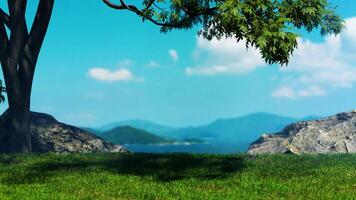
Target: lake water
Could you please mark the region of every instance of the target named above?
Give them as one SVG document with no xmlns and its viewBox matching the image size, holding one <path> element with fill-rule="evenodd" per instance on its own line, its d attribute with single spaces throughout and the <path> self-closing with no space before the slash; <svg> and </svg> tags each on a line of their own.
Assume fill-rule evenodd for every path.
<svg viewBox="0 0 356 200">
<path fill-rule="evenodd" d="M 245 152 L 247 151 L 249 144 L 244 143 L 234 144 L 212 144 L 201 143 L 197 144 L 180 144 L 158 145 L 149 145 L 135 144 L 131 144 L 123 145 L 131 151 L 135 152 L 152 153 L 194 153 L 201 154 L 205 153 L 212 154 L 231 154 Z"/>
</svg>

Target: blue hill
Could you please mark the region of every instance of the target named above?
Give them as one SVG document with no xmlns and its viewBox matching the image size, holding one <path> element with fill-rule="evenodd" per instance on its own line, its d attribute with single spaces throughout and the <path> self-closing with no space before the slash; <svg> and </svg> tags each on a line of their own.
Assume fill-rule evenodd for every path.
<svg viewBox="0 0 356 200">
<path fill-rule="evenodd" d="M 300 119 L 282 116 L 274 114 L 266 113 L 260 112 L 262 113 L 256 113 L 234 118 L 220 119 L 204 126 L 190 127 L 171 127 L 143 120 L 131 120 L 114 123 L 97 128 L 96 130 L 105 131 L 118 127 L 129 126 L 146 131 L 163 138 L 171 138 L 182 141 L 185 140 L 200 140 L 218 143 L 240 143 L 242 142 L 248 144 L 256 140 L 261 134 L 277 132 L 284 128 L 287 125 L 294 122 L 314 119 L 319 117 L 314 116 L 310 116 Z"/>
</svg>

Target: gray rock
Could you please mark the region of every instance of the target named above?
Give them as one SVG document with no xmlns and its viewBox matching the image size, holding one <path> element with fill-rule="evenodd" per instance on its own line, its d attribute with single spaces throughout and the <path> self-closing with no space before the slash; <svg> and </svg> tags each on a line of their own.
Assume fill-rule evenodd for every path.
<svg viewBox="0 0 356 200">
<path fill-rule="evenodd" d="M 100 152 L 128 152 L 128 150 L 121 146 L 107 142 L 100 138 L 88 132 L 73 126 L 58 122 L 56 119 L 49 115 L 45 114 L 32 112 L 31 114 L 32 148 L 34 152 L 57 152 L 62 153 L 79 152 L 83 153 Z"/>
<path fill-rule="evenodd" d="M 356 110 L 350 112 L 340 113 L 334 116 L 318 120 L 297 122 L 287 126 L 281 132 L 274 134 L 263 134 L 258 140 L 251 144 L 248 153 L 252 154 L 271 153 L 292 153 L 296 154 L 311 153 L 356 153 Z"/>
</svg>

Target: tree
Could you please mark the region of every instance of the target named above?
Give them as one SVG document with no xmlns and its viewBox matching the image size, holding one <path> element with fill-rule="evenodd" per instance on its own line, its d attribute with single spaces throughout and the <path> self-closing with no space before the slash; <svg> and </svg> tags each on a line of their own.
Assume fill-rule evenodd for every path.
<svg viewBox="0 0 356 200">
<path fill-rule="evenodd" d="M 343 27 L 342 19 L 336 15 L 333 8 L 329 8 L 327 0 L 172 0 L 168 1 L 162 0 L 142 0 L 141 9 L 134 5 L 128 5 L 123 0 L 119 0 L 119 4 L 114 4 L 109 0 L 102 0 L 111 8 L 123 10 L 128 10 L 137 14 L 144 20 L 148 20 L 162 27 L 162 33 L 175 29 L 188 29 L 198 24 L 202 24 L 203 28 L 199 33 L 207 39 L 227 37 L 235 37 L 237 41 L 246 40 L 247 46 L 259 48 L 266 61 L 271 64 L 275 63 L 286 64 L 297 45 L 296 39 L 297 35 L 292 28 L 306 28 L 309 32 L 314 28 L 321 27 L 321 34 L 332 33 L 336 34 L 340 33 Z M 9 108 L 0 119 L 0 152 L 31 152 L 30 111 L 30 100 L 34 74 L 38 57 L 51 17 L 54 0 L 40 0 L 34 21 L 29 32 L 25 16 L 27 0 L 7 0 L 9 14 L 0 9 L 0 60 L 5 81 Z M 167 11 L 160 6 L 168 6 Z"/>
<path fill-rule="evenodd" d="M 220 39 L 224 37 L 235 37 L 237 42 L 244 40 L 246 41 L 246 47 L 254 47 L 260 50 L 260 53 L 267 63 L 272 64 L 277 63 L 283 65 L 288 63 L 289 59 L 293 52 L 297 47 L 297 29 L 304 28 L 309 32 L 316 28 L 320 28 L 321 35 L 332 34 L 339 34 L 344 27 L 342 18 L 335 14 L 335 7 L 331 7 L 327 0 L 169 0 L 143 0 L 140 8 L 136 5 L 129 5 L 123 0 L 119 0 L 119 4 L 115 4 L 108 0 L 103 0 L 105 4 L 114 9 L 131 11 L 141 17 L 143 21 L 148 20 L 161 27 L 161 31 L 165 32 L 175 29 L 188 29 L 193 27 L 194 25 L 201 24 L 203 29 L 198 33 L 210 41 L 213 37 Z"/>
<path fill-rule="evenodd" d="M 1 79 L 0 82 L 0 103 L 1 103 L 5 102 L 5 98 L 3 94 L 5 91 L 6 93 L 6 89 L 7 88 L 3 87 L 3 83 Z"/>
<path fill-rule="evenodd" d="M 7 0 L 9 14 L 0 9 L 0 60 L 5 81 L 6 86 L 7 98 L 9 106 L 8 110 L 3 115 L 0 123 L 0 152 L 31 152 L 30 116 L 30 99 L 33 79 L 36 65 L 39 54 L 47 29 L 51 16 L 54 0 L 40 0 L 38 6 L 34 21 L 30 30 L 28 32 L 25 14 L 26 12 L 27 0 Z"/>
</svg>

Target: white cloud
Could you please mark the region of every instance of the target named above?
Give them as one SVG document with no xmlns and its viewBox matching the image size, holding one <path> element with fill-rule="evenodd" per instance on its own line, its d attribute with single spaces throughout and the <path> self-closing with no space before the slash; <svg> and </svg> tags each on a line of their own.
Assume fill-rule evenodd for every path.
<svg viewBox="0 0 356 200">
<path fill-rule="evenodd" d="M 119 67 L 115 70 L 111 70 L 106 68 L 100 67 L 92 68 L 88 71 L 87 75 L 91 78 L 98 81 L 107 82 L 127 82 L 131 81 L 142 82 L 144 81 L 144 78 L 136 77 L 129 68 L 132 66 L 132 61 L 128 59 L 120 61 L 117 65 Z"/>
<path fill-rule="evenodd" d="M 335 36 L 334 35 L 326 37 L 323 42 L 313 42 L 309 40 L 302 39 L 298 39 L 298 48 L 292 57 L 288 66 L 283 68 L 282 75 L 289 77 L 292 72 L 294 78 L 290 78 L 284 81 L 292 90 L 297 91 L 295 95 L 297 97 L 324 96 L 330 91 L 342 88 L 351 88 L 356 82 L 356 59 L 355 55 L 356 49 L 356 18 L 351 18 L 346 20 L 346 30 L 341 35 Z"/>
<path fill-rule="evenodd" d="M 170 51 L 169 49 L 169 54 L 172 59 L 176 62 L 180 61 L 179 60 L 179 56 L 177 50 L 173 49 L 171 49 Z"/>
<path fill-rule="evenodd" d="M 124 59 L 126 60 L 121 60 L 118 64 L 117 66 L 121 68 L 127 68 L 131 67 L 133 63 L 132 60 L 128 59 Z"/>
<path fill-rule="evenodd" d="M 152 60 L 144 66 L 147 66 L 145 67 L 155 68 L 160 66 L 161 65 L 157 62 L 153 60 Z"/>
<path fill-rule="evenodd" d="M 344 34 L 345 39 L 349 41 L 350 43 L 351 41 L 351 45 L 356 48 L 356 17 L 352 18 L 350 18 L 346 20 L 346 25 L 347 29 L 345 30 L 343 34 Z"/>
<path fill-rule="evenodd" d="M 346 51 L 343 47 L 349 44 L 347 44 L 342 42 L 342 36 L 330 36 L 322 43 L 314 43 L 310 41 L 300 39 L 298 43 L 299 47 L 296 51 L 291 60 L 290 65 L 286 69 L 286 71 L 294 71 L 300 73 L 299 82 L 305 83 L 320 84 L 337 87 L 351 87 L 356 81 L 356 72 L 355 63 L 351 57 L 352 52 Z"/>
<path fill-rule="evenodd" d="M 296 92 L 291 88 L 287 86 L 282 86 L 280 87 L 272 93 L 272 95 L 273 97 L 282 98 L 294 99 L 296 96 Z"/>
<path fill-rule="evenodd" d="M 301 97 L 305 97 L 320 96 L 324 96 L 326 95 L 326 91 L 325 91 L 318 86 L 317 85 L 313 85 L 309 87 L 310 88 L 303 89 L 298 92 L 298 96 Z"/>
<path fill-rule="evenodd" d="M 197 37 L 197 47 L 194 53 L 194 56 L 199 64 L 193 67 L 186 68 L 186 75 L 207 75 L 209 76 L 223 74 L 241 74 L 250 72 L 254 70 L 258 67 L 266 65 L 257 49 L 251 48 L 247 50 L 245 41 L 241 41 L 237 43 L 235 39 L 232 38 L 222 39 L 221 40 L 213 39 L 209 41 L 201 37 Z"/>
<path fill-rule="evenodd" d="M 305 97 L 324 96 L 326 95 L 326 91 L 325 91 L 318 86 L 316 85 L 312 85 L 307 88 L 301 89 L 297 91 L 295 88 L 288 86 L 281 86 L 274 91 L 272 92 L 271 96 L 277 98 L 295 99 L 298 98 Z"/>
<path fill-rule="evenodd" d="M 223 65 L 217 65 L 210 67 L 192 68 L 186 68 L 186 73 L 189 75 L 199 74 L 204 75 L 214 75 L 218 73 L 224 73 L 229 69 L 225 66 Z"/>
<path fill-rule="evenodd" d="M 119 81 L 129 81 L 133 79 L 133 75 L 132 75 L 131 71 L 125 68 L 120 69 L 113 71 L 103 68 L 93 68 L 89 70 L 89 76 L 94 79 L 100 81 L 110 82 Z"/>
<path fill-rule="evenodd" d="M 132 81 L 136 81 L 140 82 L 144 81 L 144 79 L 135 77 L 131 71 L 129 69 L 125 68 L 120 68 L 116 70 L 112 71 L 108 69 L 104 68 L 93 68 L 89 70 L 89 76 L 95 80 L 100 81 L 107 82 Z"/>
<path fill-rule="evenodd" d="M 318 96 L 325 96 L 331 91 L 342 88 L 352 88 L 356 83 L 356 17 L 345 20 L 346 29 L 341 35 L 335 36 L 334 35 L 326 37 L 323 42 L 314 42 L 306 39 L 298 38 L 298 47 L 291 58 L 288 66 L 283 68 L 282 73 L 272 79 L 277 80 L 282 82 L 284 86 L 276 89 L 271 95 L 275 97 L 292 98 L 296 98 Z M 210 41 L 198 36 L 197 41 L 196 49 L 193 54 L 197 64 L 185 69 L 185 73 L 190 76 L 195 75 L 215 76 L 225 74 L 245 74 L 267 65 L 261 57 L 259 51 L 253 48 L 246 50 L 245 42 L 241 41 L 237 44 L 234 38 L 229 38 L 220 40 L 214 39 Z"/>
</svg>

